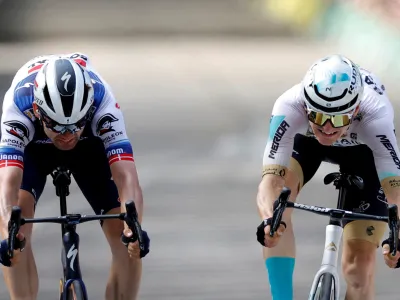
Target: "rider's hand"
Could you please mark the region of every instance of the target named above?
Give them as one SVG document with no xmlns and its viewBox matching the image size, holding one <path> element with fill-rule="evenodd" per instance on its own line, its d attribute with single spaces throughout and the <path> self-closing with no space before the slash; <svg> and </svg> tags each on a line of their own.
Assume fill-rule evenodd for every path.
<svg viewBox="0 0 400 300">
<path fill-rule="evenodd" d="M 281 237 L 286 229 L 285 225 L 281 224 L 280 225 L 278 229 L 274 234 L 273 237 L 270 237 L 270 230 L 271 226 L 269 225 L 266 227 L 264 229 L 265 236 L 264 237 L 264 242 L 266 247 L 271 248 L 275 247 L 278 243 Z"/>
<path fill-rule="evenodd" d="M 390 267 L 391 268 L 399 268 L 400 266 L 400 261 L 399 263 L 400 256 L 400 252 L 398 248 L 398 251 L 397 251 L 395 256 L 391 256 L 389 244 L 384 241 L 382 247 L 382 254 L 383 254 L 386 265 Z"/>
<path fill-rule="evenodd" d="M 130 257 L 139 259 L 145 256 L 149 253 L 150 241 L 150 240 L 146 231 L 142 230 L 142 235 L 144 243 L 144 249 L 142 252 L 139 247 L 139 242 L 137 239 L 133 239 L 133 232 L 129 229 L 124 229 L 121 239 L 124 245 L 128 248 L 128 252 Z"/>
<path fill-rule="evenodd" d="M 282 221 L 280 225 L 277 230 L 271 238 L 270 233 L 271 223 L 271 218 L 265 220 L 258 226 L 257 231 L 257 238 L 260 243 L 264 246 L 268 248 L 270 248 L 275 247 L 278 243 L 280 238 L 283 234 L 286 229 L 286 223 Z"/>
<path fill-rule="evenodd" d="M 19 258 L 20 258 L 19 252 L 23 251 L 25 243 L 25 237 L 22 233 L 18 233 L 16 238 L 20 241 L 19 245 L 23 245 L 22 250 L 18 245 L 16 250 L 15 248 L 13 252 L 13 257 L 11 260 L 8 256 L 8 240 L 6 239 L 0 242 L 0 263 L 4 265 L 5 266 L 10 267 L 15 265 L 19 262 Z"/>
</svg>

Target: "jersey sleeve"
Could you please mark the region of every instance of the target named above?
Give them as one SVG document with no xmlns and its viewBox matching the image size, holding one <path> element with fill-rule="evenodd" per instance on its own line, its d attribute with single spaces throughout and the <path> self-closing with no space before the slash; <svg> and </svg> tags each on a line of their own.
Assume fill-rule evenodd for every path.
<svg viewBox="0 0 400 300">
<path fill-rule="evenodd" d="M 134 161 L 132 146 L 127 135 L 123 114 L 118 103 L 116 101 L 108 84 L 102 79 L 102 83 L 105 88 L 103 100 L 94 115 L 91 124 L 94 135 L 99 137 L 103 142 L 110 166 L 115 162 L 123 160 L 128 161 Z"/>
<path fill-rule="evenodd" d="M 380 180 L 381 181 L 389 177 L 400 176 L 400 167 L 399 150 L 395 133 L 394 122 L 394 117 L 393 110 L 390 104 L 388 103 L 375 112 L 370 119 L 364 122 L 361 127 L 359 133 L 362 140 L 372 151 L 374 157 L 376 169 Z"/>
<path fill-rule="evenodd" d="M 6 92 L 3 103 L 3 109 L 1 119 L 1 130 L 0 153 L 0 168 L 10 166 L 15 166 L 23 169 L 23 155 L 25 148 L 33 138 L 34 134 L 34 126 L 30 119 L 20 111 L 14 101 L 14 90 L 13 86 Z"/>
<path fill-rule="evenodd" d="M 285 171 L 289 165 L 294 143 L 294 138 L 297 133 L 305 133 L 308 127 L 308 121 L 305 109 L 305 107 L 301 105 L 298 94 L 300 86 L 295 86 L 294 88 L 290 89 L 278 98 L 273 107 L 272 114 L 270 119 L 269 134 L 263 157 L 263 176 L 267 174 L 274 174 L 284 177 L 287 172 Z"/>
</svg>

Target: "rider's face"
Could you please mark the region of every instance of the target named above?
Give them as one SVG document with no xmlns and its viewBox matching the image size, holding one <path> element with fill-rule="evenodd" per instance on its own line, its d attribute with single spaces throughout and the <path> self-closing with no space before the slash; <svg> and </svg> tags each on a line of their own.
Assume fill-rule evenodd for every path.
<svg viewBox="0 0 400 300">
<path fill-rule="evenodd" d="M 46 135 L 50 138 L 55 147 L 61 150 L 70 150 L 74 148 L 78 142 L 82 133 L 84 128 L 83 128 L 77 132 L 74 133 L 68 132 L 61 134 L 54 132 L 49 129 L 43 124 L 44 131 Z"/>
<path fill-rule="evenodd" d="M 331 145 L 337 141 L 347 130 L 349 126 L 350 125 L 338 128 L 334 128 L 329 120 L 323 125 L 325 126 L 319 126 L 311 122 L 309 122 L 314 134 L 316 138 L 320 144 L 328 146 Z"/>
</svg>

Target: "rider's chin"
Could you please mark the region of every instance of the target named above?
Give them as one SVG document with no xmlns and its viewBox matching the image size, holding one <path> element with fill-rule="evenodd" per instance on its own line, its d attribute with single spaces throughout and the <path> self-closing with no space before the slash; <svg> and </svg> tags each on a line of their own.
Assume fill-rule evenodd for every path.
<svg viewBox="0 0 400 300">
<path fill-rule="evenodd" d="M 73 149 L 75 147 L 76 143 L 75 141 L 64 142 L 58 141 L 54 141 L 54 144 L 58 149 L 66 151 L 69 150 Z"/>
</svg>

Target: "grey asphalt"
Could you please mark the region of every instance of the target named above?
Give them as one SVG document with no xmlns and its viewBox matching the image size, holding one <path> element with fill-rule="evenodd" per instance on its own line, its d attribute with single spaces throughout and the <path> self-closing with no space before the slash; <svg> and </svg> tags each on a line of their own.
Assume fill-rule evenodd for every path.
<svg viewBox="0 0 400 300">
<path fill-rule="evenodd" d="M 262 156 L 268 132 L 268 122 L 274 100 L 285 90 L 300 80 L 308 66 L 320 56 L 335 51 L 330 45 L 317 45 L 309 41 L 289 40 L 172 40 L 64 42 L 56 41 L 27 45 L 0 45 L 0 56 L 9 53 L 14 54 L 3 62 L 0 71 L 0 93 L 3 94 L 15 70 L 30 57 L 44 53 L 82 51 L 90 55 L 94 64 L 111 86 L 124 112 L 127 129 L 133 145 L 145 203 L 144 228 L 151 236 L 151 252 L 144 260 L 143 276 L 139 299 L 146 300 L 194 299 L 198 300 L 219 299 L 271 299 L 261 248 L 255 237 L 256 228 L 260 222 L 257 212 L 255 199 L 262 166 Z M 313 277 L 319 266 L 322 258 L 326 218 L 296 211 L 294 217 L 297 251 L 295 275 L 295 299 L 306 299 Z M 98 223 L 80 225 L 77 230 L 81 237 L 80 255 L 82 272 L 88 289 L 90 299 L 102 299 L 110 261 L 110 251 Z M 33 247 L 40 275 L 39 299 L 57 299 L 60 274 L 60 228 L 56 225 L 37 225 L 34 230 Z M 334 166 L 323 164 L 313 180 L 306 185 L 297 201 L 335 207 L 336 192 L 333 187 L 323 186 L 322 179 L 327 172 L 338 169 Z M 376 299 L 398 299 L 400 288 L 394 283 L 399 274 L 385 266 L 377 249 Z M 37 207 L 37 216 L 57 215 L 60 211 L 50 179 Z M 68 203 L 71 212 L 93 213 L 73 181 Z M 0 285 L 0 299 L 10 299 L 2 279 Z M 342 278 L 342 295 L 345 286 Z"/>
</svg>

